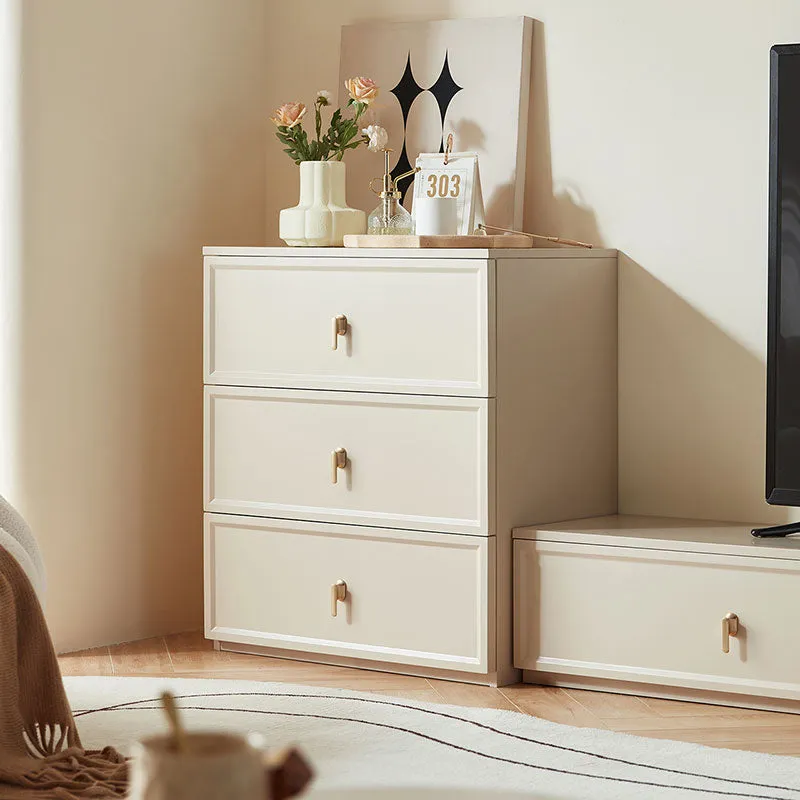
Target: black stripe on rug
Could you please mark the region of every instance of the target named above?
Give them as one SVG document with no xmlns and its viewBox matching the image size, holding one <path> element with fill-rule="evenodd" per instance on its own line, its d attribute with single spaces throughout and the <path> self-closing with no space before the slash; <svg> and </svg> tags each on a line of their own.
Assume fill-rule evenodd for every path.
<svg viewBox="0 0 800 800">
<path fill-rule="evenodd" d="M 415 711 L 456 721 L 524 742 L 619 764 L 694 778 L 765 789 L 796 793 L 800 790 L 796 788 L 707 775 L 684 770 L 652 765 L 555 744 L 508 732 L 489 725 L 442 712 L 397 702 L 332 695 L 260 692 L 243 692 L 239 693 L 198 693 L 175 696 L 179 700 L 222 697 L 266 697 L 337 700 L 395 707 Z M 433 737 L 420 732 L 388 724 L 343 717 L 336 717 L 295 712 L 280 712 L 255 709 L 215 707 L 183 706 L 188 710 L 241 712 L 267 715 L 348 721 L 403 732 L 455 749 L 499 762 L 561 774 L 660 788 L 681 790 L 700 793 L 705 792 L 722 796 L 755 798 L 753 800 L 787 800 L 774 796 L 694 787 L 591 774 L 537 765 L 484 753 Z M 76 718 L 92 713 L 139 710 L 161 710 L 161 705 L 141 706 L 147 703 L 160 703 L 159 697 L 131 701 L 93 709 L 79 710 L 73 713 Z"/>
</svg>

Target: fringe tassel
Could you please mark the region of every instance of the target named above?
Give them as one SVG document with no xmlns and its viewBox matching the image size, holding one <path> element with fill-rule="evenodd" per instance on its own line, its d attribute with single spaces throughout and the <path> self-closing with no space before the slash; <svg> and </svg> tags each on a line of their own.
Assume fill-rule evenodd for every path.
<svg viewBox="0 0 800 800">
<path fill-rule="evenodd" d="M 75 733 L 71 726 L 58 723 L 51 723 L 43 724 L 36 723 L 31 727 L 23 728 L 23 739 L 30 755 L 37 758 L 45 758 L 56 755 L 62 751 L 65 744 L 70 744 L 75 737 Z"/>
<path fill-rule="evenodd" d="M 101 751 L 85 751 L 75 746 L 45 756 L 36 748 L 45 747 L 48 740 L 55 742 L 57 728 L 62 730 L 59 739 L 67 734 L 60 725 L 44 726 L 32 736 L 26 729 L 24 736 L 30 743 L 29 748 L 37 754 L 37 762 L 28 769 L 5 770 L 0 766 L 0 797 L 4 797 L 3 787 L 12 786 L 40 792 L 48 792 L 60 800 L 79 800 L 83 798 L 117 798 L 126 795 L 128 783 L 128 766 L 126 761 L 114 748 L 108 747 Z"/>
</svg>

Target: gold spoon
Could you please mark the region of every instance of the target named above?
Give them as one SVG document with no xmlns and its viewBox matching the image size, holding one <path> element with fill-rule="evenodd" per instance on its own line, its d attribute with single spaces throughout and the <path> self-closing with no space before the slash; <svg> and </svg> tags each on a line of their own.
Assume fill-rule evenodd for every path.
<svg viewBox="0 0 800 800">
<path fill-rule="evenodd" d="M 178 709 L 174 695 L 167 691 L 162 694 L 161 699 L 163 707 L 168 719 L 172 735 L 174 749 L 181 754 L 187 752 L 187 744 L 186 733 L 181 723 Z"/>
</svg>

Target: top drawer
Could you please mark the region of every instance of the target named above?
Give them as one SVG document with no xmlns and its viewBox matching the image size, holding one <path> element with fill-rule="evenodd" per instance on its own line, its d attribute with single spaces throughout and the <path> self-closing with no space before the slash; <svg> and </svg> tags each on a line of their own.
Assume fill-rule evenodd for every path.
<svg viewBox="0 0 800 800">
<path fill-rule="evenodd" d="M 494 261 L 475 259 L 393 259 L 297 257 L 275 258 L 208 256 L 205 263 L 204 378 L 208 384 L 478 396 L 493 397 L 494 288 Z M 347 333 L 337 337 L 337 349 L 333 349 L 333 325 L 339 314 L 347 318 Z"/>
</svg>

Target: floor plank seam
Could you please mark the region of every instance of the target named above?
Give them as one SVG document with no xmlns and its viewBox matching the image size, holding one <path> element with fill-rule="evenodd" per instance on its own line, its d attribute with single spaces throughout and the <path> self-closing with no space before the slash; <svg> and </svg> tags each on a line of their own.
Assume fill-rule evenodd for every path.
<svg viewBox="0 0 800 800">
<path fill-rule="evenodd" d="M 520 713 L 524 714 L 529 715 L 528 713 L 523 710 L 520 706 L 515 703 L 511 697 L 510 697 L 504 692 L 502 687 L 498 687 L 498 690 L 503 697 Z"/>
<path fill-rule="evenodd" d="M 447 702 L 444 696 L 437 688 L 428 678 L 424 678 L 425 683 L 432 689 L 441 702 L 446 704 Z"/>
<path fill-rule="evenodd" d="M 605 722 L 606 721 L 589 707 L 569 692 L 569 691 L 562 689 L 565 695 L 571 700 L 580 706 L 589 716 L 589 718 L 595 720 L 597 724 L 594 727 L 607 730 L 609 729 Z"/>
<path fill-rule="evenodd" d="M 160 637 L 166 651 L 170 667 L 172 672 L 176 672 L 171 650 L 169 646 L 168 639 L 167 637 Z"/>
</svg>

